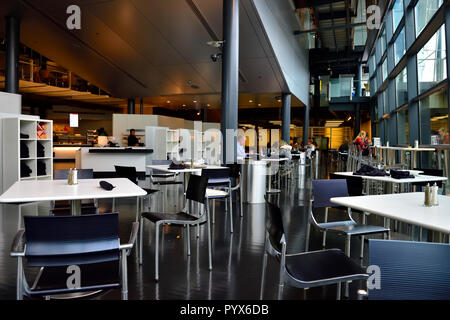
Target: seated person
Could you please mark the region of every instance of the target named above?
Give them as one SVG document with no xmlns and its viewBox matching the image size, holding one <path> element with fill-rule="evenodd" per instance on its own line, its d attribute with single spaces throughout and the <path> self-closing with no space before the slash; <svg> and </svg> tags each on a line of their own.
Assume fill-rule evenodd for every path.
<svg viewBox="0 0 450 320">
<path fill-rule="evenodd" d="M 139 143 L 139 141 L 135 134 L 135 129 L 130 129 L 130 135 L 128 137 L 128 146 L 130 147 L 137 146 L 141 145 Z"/>
</svg>

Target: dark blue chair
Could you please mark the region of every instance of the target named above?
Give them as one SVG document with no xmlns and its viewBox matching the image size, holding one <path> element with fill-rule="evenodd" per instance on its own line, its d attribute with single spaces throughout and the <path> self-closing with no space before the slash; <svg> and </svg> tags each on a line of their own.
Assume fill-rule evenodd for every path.
<svg viewBox="0 0 450 320">
<path fill-rule="evenodd" d="M 18 259 L 17 280 L 17 299 L 22 300 L 24 296 L 33 297 L 39 296 L 47 299 L 51 296 L 72 293 L 121 288 L 122 299 L 128 299 L 127 270 L 127 256 L 130 252 L 136 239 L 139 224 L 134 222 L 128 243 L 121 245 L 118 233 L 118 213 L 108 213 L 99 215 L 65 216 L 57 217 L 53 216 L 45 217 L 24 216 L 25 229 L 19 230 L 14 239 L 10 255 Z M 32 286 L 28 285 L 24 272 L 24 258 L 28 267 L 41 268 Z M 72 271 L 79 268 L 79 283 L 75 282 L 75 286 L 69 285 Z"/>
<path fill-rule="evenodd" d="M 330 199 L 334 197 L 348 197 L 347 181 L 344 179 L 335 179 L 333 180 L 313 180 L 313 197 L 311 200 L 311 207 L 307 229 L 306 246 L 307 251 L 309 247 L 310 227 L 311 223 L 317 228 L 324 232 L 322 245 L 325 246 L 326 242 L 326 232 L 329 231 L 336 232 L 345 235 L 345 252 L 350 258 L 350 242 L 352 236 L 361 236 L 361 252 L 360 257 L 363 258 L 364 238 L 365 235 L 380 233 L 387 233 L 389 238 L 389 229 L 384 227 L 367 225 L 363 224 L 358 224 L 352 219 L 351 212 L 349 208 L 347 210 L 348 219 L 339 221 L 328 222 L 328 207 L 339 207 L 338 205 L 331 202 Z M 313 208 L 325 208 L 325 221 L 321 223 L 317 222 L 313 212 Z"/>
<path fill-rule="evenodd" d="M 279 207 L 267 201 L 266 234 L 260 296 L 263 299 L 264 280 L 268 254 L 276 258 L 280 263 L 280 273 L 278 297 L 281 298 L 284 285 L 285 284 L 299 288 L 308 288 L 333 284 L 337 284 L 337 299 L 340 299 L 342 282 L 367 279 L 368 276 L 362 267 L 357 264 L 348 257 L 339 249 L 332 249 L 298 253 L 287 254 L 286 251 L 287 244 L 283 224 L 281 211 Z"/>
<path fill-rule="evenodd" d="M 450 245 L 439 243 L 369 239 L 369 265 L 377 265 L 380 269 L 380 288 L 369 289 L 368 298 L 376 300 L 450 300 Z"/>
<path fill-rule="evenodd" d="M 233 221 L 232 198 L 232 191 L 231 178 L 230 174 L 231 172 L 231 167 L 224 167 L 222 168 L 218 168 L 202 169 L 202 175 L 208 178 L 207 190 L 206 191 L 206 196 L 209 200 L 213 200 L 212 215 L 211 221 L 214 225 L 215 221 L 215 199 L 225 199 L 225 210 L 227 213 L 229 209 L 230 225 L 230 232 L 233 233 Z"/>
</svg>

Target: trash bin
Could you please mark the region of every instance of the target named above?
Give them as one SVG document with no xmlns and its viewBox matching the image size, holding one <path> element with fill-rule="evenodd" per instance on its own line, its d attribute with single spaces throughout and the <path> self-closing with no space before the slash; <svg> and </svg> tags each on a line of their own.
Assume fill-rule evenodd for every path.
<svg viewBox="0 0 450 320">
<path fill-rule="evenodd" d="M 265 201 L 264 197 L 266 192 L 266 170 L 267 162 L 263 161 L 253 160 L 250 159 L 245 161 L 242 165 L 242 178 L 243 202 L 248 203 L 264 203 Z"/>
</svg>

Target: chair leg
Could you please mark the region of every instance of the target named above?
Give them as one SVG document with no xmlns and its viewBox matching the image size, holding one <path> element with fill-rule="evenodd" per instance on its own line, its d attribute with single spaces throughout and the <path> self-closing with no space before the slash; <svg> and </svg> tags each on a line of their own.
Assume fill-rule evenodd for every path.
<svg viewBox="0 0 450 320">
<path fill-rule="evenodd" d="M 234 232 L 233 225 L 233 217 L 232 204 L 232 200 L 231 193 L 230 191 L 229 198 L 229 206 L 230 208 L 229 212 L 230 220 L 230 232 L 232 233 Z"/>
<path fill-rule="evenodd" d="M 159 255 L 159 223 L 156 223 L 155 228 L 155 280 L 158 281 L 159 279 L 159 265 L 158 261 Z"/>
<path fill-rule="evenodd" d="M 115 204 L 116 200 L 114 197 L 112 200 L 112 212 L 115 212 Z"/>
<path fill-rule="evenodd" d="M 242 193 L 242 189 L 243 188 L 239 187 L 239 191 L 240 191 L 239 195 L 240 205 L 240 216 L 243 217 L 243 206 Z"/>
<path fill-rule="evenodd" d="M 326 233 L 327 233 L 325 229 L 323 232 L 322 248 L 323 247 L 327 246 L 326 245 Z M 325 216 L 324 221 L 326 224 L 328 217 L 328 208 L 329 207 L 325 208 Z"/>
<path fill-rule="evenodd" d="M 144 220 L 141 216 L 140 221 L 140 223 L 139 228 L 140 226 L 139 237 L 139 264 L 142 265 L 143 246 L 143 224 Z"/>
<path fill-rule="evenodd" d="M 360 258 L 362 259 L 364 255 L 364 242 L 365 238 L 363 234 L 361 237 L 361 245 Z M 365 225 L 366 223 L 366 215 L 363 211 L 362 224 Z"/>
<path fill-rule="evenodd" d="M 200 224 L 197 224 L 196 231 L 197 229 L 197 232 L 196 237 L 199 238 L 200 236 Z"/>
<path fill-rule="evenodd" d="M 213 199 L 212 202 L 212 224 L 216 223 L 215 222 L 215 199 Z M 208 204 L 209 206 L 209 201 Z"/>
<path fill-rule="evenodd" d="M 350 259 L 350 253 L 351 235 L 346 234 L 345 247 L 345 253 Z M 346 282 L 345 289 L 345 297 L 349 297 L 349 282 Z"/>
<path fill-rule="evenodd" d="M 208 240 L 207 238 L 208 244 L 209 266 L 209 270 L 212 270 L 212 258 L 211 239 L 211 228 L 209 212 L 208 200 L 206 200 L 205 208 L 207 216 L 207 232 Z"/>
<path fill-rule="evenodd" d="M 305 252 L 308 252 L 309 250 L 309 243 L 310 237 L 311 225 L 308 221 L 307 226 L 306 235 Z"/>
<path fill-rule="evenodd" d="M 186 234 L 187 250 L 187 255 L 189 256 L 191 255 L 190 244 L 190 225 L 188 225 L 190 224 L 186 225 Z"/>
<path fill-rule="evenodd" d="M 262 276 L 261 281 L 260 296 L 260 300 L 264 299 L 263 298 L 264 286 L 265 274 L 267 263 L 267 256 L 268 256 L 266 252 L 264 253 L 263 262 Z"/>
<path fill-rule="evenodd" d="M 121 289 L 122 296 L 122 300 L 128 300 L 128 290 L 127 271 L 127 255 L 126 250 L 122 250 L 121 257 L 122 270 L 121 275 L 122 279 L 122 291 Z"/>
<path fill-rule="evenodd" d="M 339 300 L 341 300 L 341 282 L 340 282 L 338 283 L 337 284 L 337 295 L 336 299 Z"/>
<path fill-rule="evenodd" d="M 18 257 L 17 262 L 17 274 L 16 293 L 16 300 L 23 300 L 23 267 L 22 262 L 23 264 L 22 257 Z"/>
</svg>

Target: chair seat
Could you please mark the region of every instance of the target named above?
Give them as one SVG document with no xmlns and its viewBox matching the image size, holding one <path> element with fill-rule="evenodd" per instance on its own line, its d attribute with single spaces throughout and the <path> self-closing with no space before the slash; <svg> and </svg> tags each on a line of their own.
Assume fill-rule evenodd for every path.
<svg viewBox="0 0 450 320">
<path fill-rule="evenodd" d="M 206 191 L 206 197 L 210 199 L 221 198 L 228 197 L 228 192 L 222 190 L 212 189 L 207 188 Z"/>
<path fill-rule="evenodd" d="M 230 182 L 230 178 L 212 178 L 208 179 L 208 186 L 213 187 L 224 186 L 228 187 Z"/>
<path fill-rule="evenodd" d="M 42 269 L 42 273 L 39 278 L 35 286 L 30 291 L 30 296 L 36 296 L 60 294 L 86 291 L 111 289 L 120 287 L 119 268 L 119 261 L 117 260 L 100 263 L 84 265 L 79 265 L 81 272 L 81 288 L 77 289 L 68 289 L 67 286 L 60 286 L 66 284 L 68 275 L 67 272 L 67 266 L 57 267 L 46 267 Z"/>
<path fill-rule="evenodd" d="M 159 221 L 171 221 L 172 223 L 177 221 L 182 222 L 182 221 L 191 222 L 200 219 L 196 217 L 188 214 L 184 212 L 173 213 L 151 212 L 142 212 L 142 217 L 147 219 L 155 223 Z"/>
<path fill-rule="evenodd" d="M 155 181 L 152 183 L 159 185 L 176 185 L 183 184 L 183 182 L 179 181 Z"/>
<path fill-rule="evenodd" d="M 388 232 L 390 229 L 381 226 L 365 225 L 358 224 L 350 220 L 340 221 L 321 223 L 318 224 L 319 227 L 325 229 L 333 231 L 340 232 L 351 235 L 361 235 L 377 233 L 384 232 Z"/>
<path fill-rule="evenodd" d="M 153 189 L 143 188 L 142 189 L 147 192 L 148 195 L 161 191 L 157 189 Z"/>
<path fill-rule="evenodd" d="M 154 178 L 163 178 L 174 177 L 174 174 L 172 173 L 160 173 L 156 174 L 152 174 L 151 177 Z"/>
<path fill-rule="evenodd" d="M 364 269 L 350 259 L 339 249 L 331 249 L 327 250 L 309 252 L 286 256 L 286 269 L 291 276 L 298 280 L 306 282 L 312 282 L 316 281 L 321 282 L 335 278 L 348 277 L 360 274 L 362 279 L 368 277 Z M 316 285 L 322 285 L 320 282 Z"/>
</svg>

